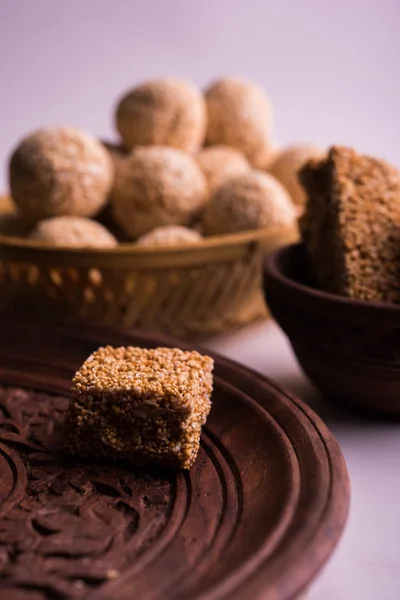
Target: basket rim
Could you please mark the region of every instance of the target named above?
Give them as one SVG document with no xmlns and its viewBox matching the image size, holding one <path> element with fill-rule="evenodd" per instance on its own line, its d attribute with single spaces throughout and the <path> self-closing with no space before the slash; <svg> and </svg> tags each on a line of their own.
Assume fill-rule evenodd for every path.
<svg viewBox="0 0 400 600">
<path fill-rule="evenodd" d="M 254 230 L 249 230 L 237 233 L 206 237 L 200 242 L 187 243 L 171 246 L 139 246 L 133 242 L 121 242 L 117 246 L 104 248 L 100 247 L 80 247 L 54 246 L 48 243 L 44 243 L 34 239 L 13 237 L 0 234 L 0 246 L 23 248 L 31 250 L 40 250 L 45 252 L 58 253 L 78 254 L 82 252 L 97 254 L 101 253 L 112 254 L 125 254 L 127 253 L 136 255 L 161 254 L 166 254 L 192 250 L 198 250 L 222 247 L 226 246 L 245 245 L 254 242 L 271 240 L 283 233 L 288 233 L 296 228 L 286 226 L 273 228 L 267 227 Z"/>
<path fill-rule="evenodd" d="M 131 255 L 137 258 L 141 256 L 174 256 L 184 253 L 193 253 L 200 254 L 205 251 L 221 248 L 232 248 L 236 246 L 246 246 L 259 243 L 262 245 L 269 242 L 273 243 L 276 239 L 296 232 L 296 223 L 292 226 L 266 227 L 234 233 L 205 237 L 199 242 L 188 243 L 171 246 L 139 246 L 134 242 L 122 242 L 114 247 L 78 247 L 56 246 L 33 239 L 10 236 L 0 234 L 0 249 L 16 249 L 19 253 L 26 250 L 31 254 L 37 251 L 42 255 L 50 253 L 54 255 L 84 255 L 109 256 L 122 256 Z M 10 196 L 0 195 L 0 214 L 10 214 Z"/>
</svg>

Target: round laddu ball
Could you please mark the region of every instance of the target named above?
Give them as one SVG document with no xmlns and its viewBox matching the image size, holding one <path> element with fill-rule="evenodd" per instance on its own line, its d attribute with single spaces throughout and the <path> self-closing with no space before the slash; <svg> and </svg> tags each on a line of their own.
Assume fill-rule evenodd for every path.
<svg viewBox="0 0 400 600">
<path fill-rule="evenodd" d="M 209 190 L 211 194 L 225 181 L 230 178 L 250 170 L 250 166 L 244 155 L 240 151 L 227 146 L 217 145 L 204 148 L 199 153 L 196 158 L 198 163 L 204 174 L 208 182 Z"/>
<path fill-rule="evenodd" d="M 125 145 L 129 148 L 139 145 L 154 145 L 169 146 L 193 153 L 197 151 L 204 141 L 206 126 L 206 110 L 204 98 L 199 90 L 192 83 L 182 80 L 170 78 L 166 78 L 147 82 L 135 88 L 129 92 L 120 100 L 116 112 L 116 125 Z"/>
<path fill-rule="evenodd" d="M 9 167 L 9 179 L 12 196 L 22 216 L 34 223 L 44 218 L 68 215 L 87 217 L 95 215 L 106 202 L 113 180 L 113 165 L 108 153 L 99 141 L 85 132 L 72 128 L 61 127 L 40 130 L 23 139 L 12 155 Z"/>
<path fill-rule="evenodd" d="M 137 244 L 141 246 L 172 246 L 186 244 L 199 243 L 203 238 L 200 233 L 192 229 L 186 227 L 175 225 L 170 225 L 168 226 L 161 226 L 138 238 Z"/>
<path fill-rule="evenodd" d="M 117 246 L 117 240 L 104 226 L 97 222 L 87 218 L 68 216 L 63 216 L 46 219 L 39 222 L 31 233 L 30 238 L 53 246 L 62 247 L 88 247 L 109 248 Z"/>
<path fill-rule="evenodd" d="M 311 159 L 321 159 L 325 152 L 311 145 L 294 145 L 279 151 L 267 168 L 268 172 L 280 181 L 288 191 L 291 196 L 294 203 L 299 206 L 304 206 L 306 202 L 306 194 L 298 178 L 298 171 Z"/>
<path fill-rule="evenodd" d="M 111 198 L 111 206 L 115 221 L 125 233 L 134 239 L 160 226 L 167 225 L 190 225 L 203 209 L 207 199 L 207 184 L 203 174 L 194 160 L 188 155 L 176 149 L 155 146 L 138 148 L 126 159 L 119 170 Z"/>
<path fill-rule="evenodd" d="M 262 89 L 255 85 L 238 79 L 230 78 L 225 78 L 217 81 L 208 88 L 205 93 L 208 124 L 207 128 L 206 143 L 210 145 L 222 144 L 235 147 L 243 153 L 254 167 L 262 168 L 266 162 L 271 142 L 272 116 L 270 104 L 268 98 Z"/>
<path fill-rule="evenodd" d="M 292 226 L 296 218 L 295 208 L 286 189 L 272 176 L 259 171 L 253 171 L 230 179 L 220 186 L 206 207 L 204 214 L 205 235 L 214 235 L 232 233 L 266 227 Z"/>
</svg>

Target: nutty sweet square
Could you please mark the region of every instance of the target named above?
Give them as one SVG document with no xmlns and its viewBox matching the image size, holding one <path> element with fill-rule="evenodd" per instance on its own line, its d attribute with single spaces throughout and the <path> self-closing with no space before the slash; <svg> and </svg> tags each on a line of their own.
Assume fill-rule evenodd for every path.
<svg viewBox="0 0 400 600">
<path fill-rule="evenodd" d="M 73 378 L 71 403 L 62 425 L 62 431 L 65 445 L 72 453 L 82 457 L 96 457 L 100 456 L 124 459 L 136 464 L 159 464 L 189 469 L 194 462 L 198 452 L 202 425 L 206 422 L 211 406 L 213 360 L 194 351 L 185 351 L 175 348 L 146 349 L 135 347 L 115 347 L 107 346 L 100 348 L 86 360 Z"/>
<path fill-rule="evenodd" d="M 398 170 L 384 161 L 359 154 L 350 148 L 333 146 L 324 159 L 311 161 L 300 170 L 299 177 L 308 197 L 305 211 L 299 223 L 304 245 L 309 255 L 320 286 L 327 291 L 353 298 L 370 301 L 400 302 L 400 174 Z"/>
</svg>

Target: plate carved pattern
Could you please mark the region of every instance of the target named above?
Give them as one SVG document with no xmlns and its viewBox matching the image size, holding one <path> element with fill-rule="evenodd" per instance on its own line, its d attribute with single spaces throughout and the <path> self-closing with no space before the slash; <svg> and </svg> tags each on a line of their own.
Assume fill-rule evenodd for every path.
<svg viewBox="0 0 400 600">
<path fill-rule="evenodd" d="M 216 362 L 212 410 L 203 433 L 198 458 L 189 473 L 138 470 L 118 463 L 79 462 L 57 454 L 53 443 L 53 427 L 66 408 L 71 376 L 87 355 L 104 343 L 150 347 L 169 344 L 150 335 L 98 329 L 45 326 L 29 321 L 12 321 L 0 315 L 0 546 L 0 598 L 7 600 L 143 600 L 192 600 L 206 597 L 212 600 L 239 600 L 263 597 L 267 600 L 292 600 L 303 590 L 332 552 L 346 521 L 349 498 L 348 478 L 342 456 L 334 439 L 312 411 L 262 376 L 218 356 Z"/>
<path fill-rule="evenodd" d="M 92 591 L 106 582 L 116 578 L 152 546 L 165 528 L 173 507 L 175 492 L 175 477 L 165 478 L 156 473 L 135 472 L 119 465 L 111 468 L 92 463 L 84 466 L 78 462 L 67 462 L 53 453 L 51 443 L 54 423 L 59 419 L 67 404 L 66 397 L 0 386 L 0 471 L 2 475 L 0 494 L 0 585 L 3 593 L 8 599 L 27 598 L 34 600 L 45 598 L 84 598 Z"/>
</svg>

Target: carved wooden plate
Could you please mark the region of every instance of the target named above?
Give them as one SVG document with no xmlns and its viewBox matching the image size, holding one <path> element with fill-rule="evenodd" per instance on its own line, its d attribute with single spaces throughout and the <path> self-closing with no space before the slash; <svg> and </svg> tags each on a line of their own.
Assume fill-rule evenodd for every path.
<svg viewBox="0 0 400 600">
<path fill-rule="evenodd" d="M 168 343 L 147 335 L 88 329 L 74 329 L 9 322 L 2 317 L 0 325 L 0 595 L 7 600 L 80 599 L 104 600 L 212 599 L 287 599 L 297 597 L 330 555 L 343 529 L 349 504 L 349 486 L 346 468 L 338 445 L 317 416 L 302 403 L 266 379 L 226 359 L 217 357 L 212 411 L 205 428 L 198 460 L 189 473 L 132 469 L 128 465 L 63 460 L 50 448 L 53 426 L 67 406 L 70 378 L 86 356 L 101 344 L 154 346 Z"/>
</svg>

